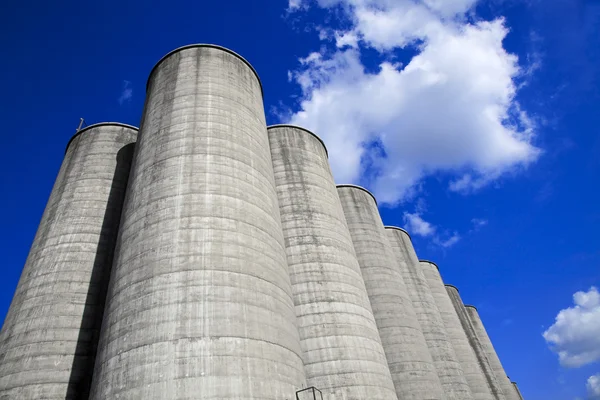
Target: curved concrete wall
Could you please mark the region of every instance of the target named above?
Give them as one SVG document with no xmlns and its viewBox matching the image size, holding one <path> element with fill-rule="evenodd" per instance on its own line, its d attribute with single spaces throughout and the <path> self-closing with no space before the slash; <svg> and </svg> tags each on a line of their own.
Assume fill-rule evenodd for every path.
<svg viewBox="0 0 600 400">
<path fill-rule="evenodd" d="M 443 321 L 416 255 L 409 236 L 403 231 L 387 228 L 387 234 L 399 265 L 411 299 L 416 312 L 445 395 L 448 400 L 465 400 L 472 399 L 471 393 L 446 332 Z"/>
<path fill-rule="evenodd" d="M 388 241 L 375 200 L 369 192 L 359 187 L 348 185 L 339 185 L 338 192 L 366 286 L 399 400 L 444 399 L 443 391 L 424 337 L 400 270 Z"/>
<path fill-rule="evenodd" d="M 292 285 L 308 383 L 322 390 L 326 400 L 352 399 L 397 399 L 386 359 L 350 235 L 328 162 L 325 148 L 318 138 L 306 130 L 290 126 L 275 126 L 268 129 Z"/>
<path fill-rule="evenodd" d="M 126 201 L 103 325 L 91 399 L 127 398 L 146 399 L 293 399 L 295 391 L 304 384 L 304 375 L 271 162 L 260 84 L 254 71 L 242 58 L 228 50 L 212 46 L 201 45 L 186 47 L 171 53 L 158 64 L 151 74 L 141 128 Z"/>
<path fill-rule="evenodd" d="M 518 399 L 521 400 L 523 400 L 523 397 L 520 391 L 516 382 L 511 382 L 513 386 L 513 387 Z"/>
<path fill-rule="evenodd" d="M 477 364 L 485 380 L 489 390 L 495 400 L 505 400 L 506 398 L 491 367 L 484 349 L 471 323 L 457 288 L 451 285 L 446 285 L 446 290 L 466 336 L 469 344 L 476 358 Z"/>
<path fill-rule="evenodd" d="M 476 308 L 472 306 L 465 306 L 466 311 L 472 326 L 480 342 L 497 381 L 506 399 L 507 400 L 519 400 L 514 391 L 514 387 L 508 378 L 504 369 L 481 320 L 478 312 Z"/>
<path fill-rule="evenodd" d="M 74 399 L 87 398 L 108 282 L 119 225 L 125 190 L 128 180 L 137 128 L 114 123 L 94 125 L 81 130 L 70 142 L 36 235 L 0 336 L 0 399 Z"/>
<path fill-rule="evenodd" d="M 472 394 L 474 400 L 494 400 L 474 352 L 469 343 L 468 339 L 450 298 L 447 292 L 437 266 L 433 263 L 421 262 L 421 266 L 441 315 L 448 336 Z"/>
</svg>

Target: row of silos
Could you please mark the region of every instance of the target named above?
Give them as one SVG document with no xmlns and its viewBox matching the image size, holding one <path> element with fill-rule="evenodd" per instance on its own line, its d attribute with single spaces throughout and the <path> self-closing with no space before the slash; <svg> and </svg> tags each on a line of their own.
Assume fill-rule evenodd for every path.
<svg viewBox="0 0 600 400">
<path fill-rule="evenodd" d="M 309 130 L 287 125 L 266 127 L 260 79 L 249 63 L 234 52 L 214 45 L 191 45 L 169 52 L 151 71 L 140 130 L 119 123 L 98 124 L 80 131 L 71 141 L 0 336 L 0 399 L 293 399 L 297 390 L 316 385 L 327 399 L 452 400 L 518 400 L 477 315 L 447 291 L 433 263 L 418 261 L 408 233 L 398 228 L 384 227 L 373 195 L 356 185 L 335 185 L 323 142 Z"/>
</svg>

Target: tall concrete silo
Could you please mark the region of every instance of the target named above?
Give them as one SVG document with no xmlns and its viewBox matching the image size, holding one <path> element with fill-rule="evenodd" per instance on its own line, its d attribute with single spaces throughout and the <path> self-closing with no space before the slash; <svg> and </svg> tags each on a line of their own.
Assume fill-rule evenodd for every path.
<svg viewBox="0 0 600 400">
<path fill-rule="evenodd" d="M 464 330 L 445 287 L 437 265 L 431 262 L 421 261 L 421 265 L 428 284 L 441 315 L 447 334 L 471 391 L 474 400 L 495 400 L 482 372 L 477 359 Z"/>
<path fill-rule="evenodd" d="M 478 337 L 470 320 L 458 290 L 454 285 L 445 285 L 448 295 L 457 314 L 463 329 L 467 337 L 469 344 L 475 355 L 479 367 L 486 381 L 488 387 L 495 400 L 505 400 L 506 398 L 493 370 L 481 341 Z"/>
<path fill-rule="evenodd" d="M 302 128 L 279 124 L 268 129 L 280 208 L 299 329 L 308 383 L 322 390 L 326 400 L 351 399 L 397 399 L 392 380 L 354 248 L 330 168 L 324 144 L 312 133 Z"/>
<path fill-rule="evenodd" d="M 406 231 L 391 227 L 386 227 L 388 238 L 393 249 L 398 262 L 411 299 L 416 312 L 445 395 L 448 400 L 469 400 L 473 398 L 461 367 L 449 339 L 440 313 L 427 282 L 422 267 L 417 258 L 411 240 Z"/>
<path fill-rule="evenodd" d="M 518 400 L 523 400 L 523 397 L 520 391 L 516 382 L 511 382 L 511 383 L 513 386 L 515 392 L 517 396 Z"/>
<path fill-rule="evenodd" d="M 476 334 L 481 343 L 492 369 L 506 399 L 507 400 L 519 400 L 514 391 L 514 387 L 508 378 L 486 330 L 482 322 L 476 307 L 469 305 L 465 305 L 468 316 Z"/>
<path fill-rule="evenodd" d="M 92 399 L 132 398 L 139 399 L 291 399 L 305 381 L 270 154 L 263 105 L 261 84 L 255 71 L 243 58 L 230 50 L 211 45 L 191 45 L 174 50 L 159 61 L 150 74 L 145 107 L 119 236 L 92 388 Z"/>
<path fill-rule="evenodd" d="M 378 209 L 376 201 L 372 194 L 365 189 L 355 185 L 338 185 L 338 192 L 349 228 L 376 321 L 399 399 L 408 400 L 437 399 L 445 399 L 439 378 L 437 374 L 422 331 L 397 262 L 392 252 Z"/>
<path fill-rule="evenodd" d="M 110 272 L 126 186 L 128 180 L 137 128 L 118 123 L 100 123 L 81 129 L 70 141 L 61 167 L 39 226 L 0 336 L 0 399 L 74 399 L 87 398 Z"/>
</svg>

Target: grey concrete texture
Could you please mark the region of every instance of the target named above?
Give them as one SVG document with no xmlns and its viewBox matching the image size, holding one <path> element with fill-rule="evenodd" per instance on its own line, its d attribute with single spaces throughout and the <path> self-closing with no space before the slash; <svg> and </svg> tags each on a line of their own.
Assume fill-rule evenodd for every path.
<svg viewBox="0 0 600 400">
<path fill-rule="evenodd" d="M 85 399 L 88 395 L 96 348 L 122 208 L 138 128 L 112 123 L 92 125 L 80 131 L 70 142 L 30 251 L 0 335 L 0 399 Z"/>
<path fill-rule="evenodd" d="M 275 126 L 268 129 L 281 215 L 305 368 L 309 386 L 314 386 L 322 390 L 325 400 L 397 399 L 392 380 L 354 248 L 323 144 L 312 134 L 301 128 L 289 126 Z"/>
<path fill-rule="evenodd" d="M 505 400 L 506 398 L 501 387 L 489 362 L 482 344 L 477 335 L 474 328 L 471 323 L 458 290 L 457 288 L 451 285 L 446 285 L 446 291 L 451 301 L 455 311 L 458 317 L 469 344 L 476 358 L 477 364 L 484 378 L 490 392 L 495 400 Z"/>
<path fill-rule="evenodd" d="M 235 53 L 217 46 L 186 46 L 163 59 L 152 72 L 123 213 L 94 374 L 91 399 L 262 399 L 291 399 L 305 381 L 272 167 L 260 83 L 253 69 Z"/>
<path fill-rule="evenodd" d="M 483 374 L 476 356 L 472 348 L 444 284 L 443 280 L 436 265 L 422 261 L 420 264 L 422 268 L 428 284 L 441 315 L 448 336 L 461 367 L 474 399 L 477 400 L 495 400 Z"/>
<path fill-rule="evenodd" d="M 491 340 L 488 334 L 476 308 L 472 306 L 465 306 L 468 317 L 481 344 L 485 354 L 497 381 L 504 395 L 506 400 L 519 400 L 517 395 L 515 394 L 513 385 L 509 379 L 494 348 Z"/>
<path fill-rule="evenodd" d="M 350 185 L 338 185 L 338 192 L 352 239 L 386 355 L 398 397 L 404 400 L 437 400 L 444 399 L 441 383 L 437 374 L 415 311 L 398 264 L 390 246 L 374 197 L 364 189 Z"/>
<path fill-rule="evenodd" d="M 519 400 L 523 400 L 523 397 L 520 391 L 516 382 L 511 382 L 513 386 L 515 392 L 518 397 Z"/>
<path fill-rule="evenodd" d="M 418 260 L 410 238 L 406 233 L 397 229 L 387 229 L 388 238 L 393 249 L 424 335 L 445 395 L 448 400 L 464 400 L 473 399 L 471 392 L 446 331 L 442 318 L 424 274 L 423 269 Z"/>
</svg>

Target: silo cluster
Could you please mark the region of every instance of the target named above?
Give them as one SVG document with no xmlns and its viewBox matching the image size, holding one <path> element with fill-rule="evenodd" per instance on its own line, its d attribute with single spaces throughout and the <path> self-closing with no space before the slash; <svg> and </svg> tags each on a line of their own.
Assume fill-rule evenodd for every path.
<svg viewBox="0 0 600 400">
<path fill-rule="evenodd" d="M 436 264 L 418 259 L 407 231 L 383 225 L 374 196 L 361 186 L 335 185 L 324 143 L 310 130 L 290 125 L 266 126 L 262 85 L 254 68 L 236 52 L 214 45 L 191 45 L 174 50 L 161 59 L 150 73 L 141 125 L 139 129 L 121 123 L 102 123 L 83 128 L 71 139 L 0 334 L 0 399 L 157 399 L 315 400 L 311 386 L 323 393 L 323 400 L 522 400 L 516 384 L 508 379 L 476 310 L 463 304 L 456 288 L 444 284 Z"/>
</svg>

